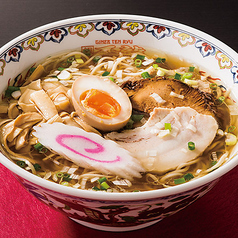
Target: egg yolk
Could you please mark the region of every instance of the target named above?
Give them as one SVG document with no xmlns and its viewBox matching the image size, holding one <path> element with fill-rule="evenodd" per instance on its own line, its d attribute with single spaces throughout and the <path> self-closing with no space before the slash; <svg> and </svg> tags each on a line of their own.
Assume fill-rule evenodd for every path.
<svg viewBox="0 0 238 238">
<path fill-rule="evenodd" d="M 115 117 L 120 114 L 121 108 L 121 107 L 119 103 L 112 97 L 107 93 L 96 89 L 91 89 L 82 93 L 80 97 L 80 100 L 83 106 L 86 110 L 94 115 L 104 119 L 107 119 Z"/>
</svg>

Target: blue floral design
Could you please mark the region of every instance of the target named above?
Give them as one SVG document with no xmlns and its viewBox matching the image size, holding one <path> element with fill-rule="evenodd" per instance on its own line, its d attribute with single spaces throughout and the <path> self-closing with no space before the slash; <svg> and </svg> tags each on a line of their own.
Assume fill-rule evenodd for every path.
<svg viewBox="0 0 238 238">
<path fill-rule="evenodd" d="M 171 35 L 171 31 L 170 29 L 163 26 L 157 25 L 148 24 L 146 28 L 146 31 L 150 33 L 159 40 L 167 36 L 168 37 L 172 36 Z"/>
<path fill-rule="evenodd" d="M 216 51 L 215 47 L 201 40 L 197 40 L 196 44 L 195 42 L 195 47 L 198 48 L 203 57 L 206 57 L 210 55 L 215 55 Z"/>
<path fill-rule="evenodd" d="M 105 21 L 107 22 L 99 22 L 95 25 L 95 29 L 98 31 L 102 31 L 105 34 L 109 35 L 109 36 L 113 34 L 116 31 L 120 30 L 120 26 L 121 27 L 119 22 L 109 21 Z"/>
<path fill-rule="evenodd" d="M 6 53 L 5 52 L 4 59 L 7 63 L 8 63 L 12 61 L 15 62 L 19 62 L 20 57 L 22 52 L 23 52 L 23 48 L 20 46 L 17 45 L 15 46 Z"/>
<path fill-rule="evenodd" d="M 50 31 L 45 33 L 44 36 L 45 41 L 52 41 L 56 43 L 60 43 L 64 38 L 64 37 L 68 35 L 68 31 L 64 28 L 60 28 L 58 29 L 54 29 Z"/>
<path fill-rule="evenodd" d="M 238 83 L 238 67 L 237 66 L 233 66 L 231 69 L 231 73 L 233 74 L 233 79 L 234 83 Z"/>
</svg>

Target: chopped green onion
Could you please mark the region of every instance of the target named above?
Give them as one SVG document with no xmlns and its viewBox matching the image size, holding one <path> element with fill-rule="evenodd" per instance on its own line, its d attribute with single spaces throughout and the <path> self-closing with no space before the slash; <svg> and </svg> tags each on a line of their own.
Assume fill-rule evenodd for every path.
<svg viewBox="0 0 238 238">
<path fill-rule="evenodd" d="M 79 64 L 83 64 L 84 63 L 83 59 L 79 58 L 75 60 L 77 61 L 76 62 Z"/>
<path fill-rule="evenodd" d="M 211 168 L 217 164 L 217 161 L 211 161 L 210 168 Z M 212 170 L 210 172 L 214 171 L 219 167 L 217 167 Z"/>
<path fill-rule="evenodd" d="M 101 56 L 95 56 L 93 59 L 93 61 L 97 63 L 101 58 Z"/>
<path fill-rule="evenodd" d="M 174 179 L 174 182 L 176 185 L 185 183 L 185 182 L 189 181 L 194 178 L 193 174 L 189 173 L 185 174 L 182 178 Z"/>
<path fill-rule="evenodd" d="M 60 67 L 56 70 L 62 71 L 66 68 Z"/>
<path fill-rule="evenodd" d="M 100 184 L 107 181 L 107 178 L 105 177 L 101 177 L 103 178 L 98 179 L 98 181 Z"/>
<path fill-rule="evenodd" d="M 19 87 L 13 86 L 8 86 L 8 87 L 5 92 L 5 97 L 11 97 L 12 93 L 16 91 L 19 91 L 21 89 Z"/>
<path fill-rule="evenodd" d="M 153 64 L 153 68 L 156 69 L 159 67 L 158 64 Z"/>
<path fill-rule="evenodd" d="M 236 128 L 236 126 L 230 126 L 228 129 L 228 131 L 229 133 L 234 131 Z"/>
<path fill-rule="evenodd" d="M 90 49 L 85 49 L 82 51 L 85 55 L 90 56 L 91 54 L 91 53 Z"/>
<path fill-rule="evenodd" d="M 38 153 L 46 153 L 48 151 L 46 147 L 45 147 L 40 143 L 38 143 L 34 145 L 34 148 L 40 152 Z"/>
<path fill-rule="evenodd" d="M 34 145 L 34 148 L 37 150 L 39 150 L 44 146 L 40 143 L 38 143 Z"/>
<path fill-rule="evenodd" d="M 55 175 L 59 178 L 63 178 L 64 174 L 63 172 L 59 172 Z"/>
<path fill-rule="evenodd" d="M 70 174 L 66 173 L 64 173 L 63 177 L 65 178 L 69 178 L 70 176 Z"/>
<path fill-rule="evenodd" d="M 195 150 L 195 143 L 193 142 L 188 142 L 188 149 L 191 150 Z"/>
<path fill-rule="evenodd" d="M 142 60 L 140 59 L 136 59 L 134 62 L 134 63 L 136 67 L 140 67 L 142 64 Z"/>
<path fill-rule="evenodd" d="M 63 181 L 69 182 L 72 178 L 70 178 L 70 174 L 62 172 L 58 172 L 57 174 L 56 172 L 56 175 L 58 178 L 62 178 Z"/>
<path fill-rule="evenodd" d="M 76 59 L 74 58 L 76 57 L 72 56 L 68 58 L 67 59 L 67 63 L 71 63 Z"/>
<path fill-rule="evenodd" d="M 61 185 L 65 186 L 69 186 L 69 183 L 67 181 L 63 181 L 62 183 L 61 181 Z"/>
<path fill-rule="evenodd" d="M 132 113 L 131 118 L 134 122 L 138 122 L 142 120 L 141 119 L 145 116 L 141 114 L 133 114 Z"/>
<path fill-rule="evenodd" d="M 144 60 L 145 58 L 145 56 L 137 54 L 136 59 Z"/>
<path fill-rule="evenodd" d="M 186 181 L 184 177 L 181 178 L 175 179 L 174 178 L 174 182 L 176 185 L 185 183 Z"/>
<path fill-rule="evenodd" d="M 22 168 L 25 168 L 26 166 L 26 165 L 25 161 L 17 161 L 16 164 Z"/>
<path fill-rule="evenodd" d="M 189 72 L 194 72 L 195 67 L 191 67 L 190 65 L 189 70 Z"/>
<path fill-rule="evenodd" d="M 151 77 L 148 72 L 147 73 L 146 71 L 141 74 L 141 75 L 144 79 L 151 78 Z"/>
<path fill-rule="evenodd" d="M 131 117 L 125 126 L 124 129 L 128 130 L 126 129 L 132 129 L 133 127 L 134 122 Z"/>
<path fill-rule="evenodd" d="M 188 173 L 183 176 L 186 181 L 188 181 L 194 178 L 193 174 L 189 173 Z"/>
<path fill-rule="evenodd" d="M 217 161 L 212 161 L 210 167 L 212 167 L 217 164 Z"/>
<path fill-rule="evenodd" d="M 66 173 L 64 173 L 63 177 L 63 181 L 67 181 L 67 182 L 71 181 L 72 178 L 70 178 L 70 174 Z"/>
<path fill-rule="evenodd" d="M 182 75 L 178 73 L 176 73 L 174 77 L 175 79 L 180 80 Z"/>
<path fill-rule="evenodd" d="M 219 102 L 222 103 L 225 101 L 225 97 L 224 96 L 220 96 L 218 99 Z"/>
<path fill-rule="evenodd" d="M 216 90 L 218 86 L 217 85 L 216 83 L 210 83 L 209 87 L 213 90 Z"/>
<path fill-rule="evenodd" d="M 115 82 L 115 79 L 113 77 L 109 77 L 109 79 L 113 82 Z"/>
<path fill-rule="evenodd" d="M 193 75 L 192 73 L 184 73 L 182 76 L 181 80 L 187 79 L 191 79 Z"/>
<path fill-rule="evenodd" d="M 101 75 L 103 76 L 107 76 L 111 73 L 107 71 L 106 71 Z"/>
<path fill-rule="evenodd" d="M 160 57 L 156 58 L 155 62 L 156 60 L 156 63 L 165 63 L 166 59 L 165 58 L 161 58 Z"/>
<path fill-rule="evenodd" d="M 96 191 L 100 191 L 100 189 L 96 186 L 95 185 L 92 189 Z"/>
<path fill-rule="evenodd" d="M 108 182 L 103 182 L 100 184 L 101 188 L 101 189 L 106 190 L 111 187 L 106 183 Z"/>
<path fill-rule="evenodd" d="M 166 131 L 167 130 L 171 131 L 171 123 L 165 123 L 164 127 Z"/>
<path fill-rule="evenodd" d="M 36 164 L 33 165 L 36 171 L 37 171 L 41 170 L 41 166 L 40 165 L 36 163 Z"/>
<path fill-rule="evenodd" d="M 135 190 L 132 192 L 141 192 L 139 190 Z"/>
</svg>

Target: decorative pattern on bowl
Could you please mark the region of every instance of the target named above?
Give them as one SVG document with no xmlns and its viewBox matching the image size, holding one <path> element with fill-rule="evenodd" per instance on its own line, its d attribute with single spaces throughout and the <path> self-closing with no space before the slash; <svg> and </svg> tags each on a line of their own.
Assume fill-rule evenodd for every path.
<svg viewBox="0 0 238 238">
<path fill-rule="evenodd" d="M 213 182 L 188 191 L 173 195 L 158 198 L 129 201 L 122 201 L 116 200 L 112 201 L 104 200 L 98 200 L 96 192 L 95 193 L 95 199 L 87 199 L 68 195 L 52 191 L 32 183 L 18 176 L 16 177 L 20 182 L 31 194 L 44 203 L 58 210 L 70 218 L 79 222 L 81 221 L 91 224 L 87 226 L 93 227 L 97 224 L 97 229 L 107 230 L 120 231 L 121 226 L 128 230 L 134 230 L 150 222 L 158 222 L 164 218 L 169 216 L 183 209 L 211 190 L 216 184 L 218 180 L 213 181 Z"/>
<path fill-rule="evenodd" d="M 119 31 L 125 31 L 130 36 L 134 37 L 140 34 L 150 34 L 158 40 L 162 40 L 164 38 L 170 38 L 176 41 L 182 48 L 191 46 L 196 48 L 202 56 L 203 58 L 208 57 L 213 57 L 216 61 L 220 69 L 226 70 L 230 70 L 234 83 L 238 83 L 238 68 L 233 62 L 234 60 L 217 46 L 214 45 L 204 39 L 202 39 L 195 35 L 183 31 L 172 26 L 167 26 L 159 25 L 154 23 L 125 21 L 89 21 L 91 22 L 80 23 L 76 23 L 69 26 L 67 24 L 53 29 L 49 29 L 36 35 L 32 35 L 14 45 L 0 56 L 0 75 L 4 75 L 4 69 L 8 63 L 19 62 L 24 51 L 30 50 L 39 51 L 43 44 L 47 44 L 49 42 L 61 45 L 66 38 L 75 35 L 81 38 L 89 37 L 94 31 L 101 32 L 102 35 L 110 36 L 115 35 Z M 133 44 L 133 40 L 108 39 L 106 40 L 95 40 L 95 44 L 112 44 L 120 45 Z M 83 46 L 87 48 L 87 45 Z"/>
</svg>

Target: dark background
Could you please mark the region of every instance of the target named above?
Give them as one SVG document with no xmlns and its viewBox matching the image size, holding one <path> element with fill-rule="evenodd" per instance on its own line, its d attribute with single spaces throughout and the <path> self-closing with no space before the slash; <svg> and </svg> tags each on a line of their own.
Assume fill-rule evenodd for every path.
<svg viewBox="0 0 238 238">
<path fill-rule="evenodd" d="M 115 237 L 121 237 L 126 238 L 137 237 L 188 238 L 233 238 L 238 237 L 238 168 L 234 169 L 223 178 L 214 189 L 184 210 L 148 228 L 137 231 L 122 233 L 110 233 L 93 230 L 77 224 L 55 211 L 42 204 L 28 193 L 16 182 L 11 174 L 0 165 L 0 238 L 3 237 L 29 238 L 34 237 L 58 238 L 95 237 L 100 238 Z M 37 0 L 0 0 L 0 47 L 15 37 L 27 31 L 50 22 L 80 16 L 108 13 L 135 14 L 156 17 L 174 21 L 185 24 L 203 31 L 217 38 L 228 45 L 236 51 L 238 51 L 238 1 L 212 1 L 214 0 L 200 1 L 132 0 L 121 0 L 115 1 L 111 0 Z M 18 199 L 13 198 L 12 193 L 18 193 Z"/>
</svg>

